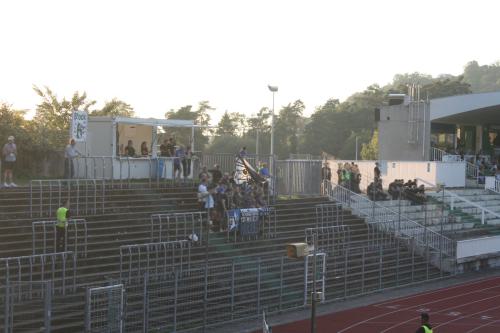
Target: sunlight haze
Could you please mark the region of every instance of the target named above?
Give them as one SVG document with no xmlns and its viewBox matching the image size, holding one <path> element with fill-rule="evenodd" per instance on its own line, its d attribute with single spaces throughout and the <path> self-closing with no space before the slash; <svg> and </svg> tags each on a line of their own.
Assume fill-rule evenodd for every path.
<svg viewBox="0 0 500 333">
<path fill-rule="evenodd" d="M 459 75 L 468 61 L 477 60 L 480 65 L 492 63 L 500 59 L 498 18 L 500 3 L 495 1 L 458 2 L 454 1 L 285 1 L 1 1 L 0 35 L 2 42 L 0 57 L 0 100 L 20 109 L 34 110 L 40 99 L 32 90 L 32 85 L 48 86 L 60 97 L 70 97 L 75 90 L 84 91 L 101 106 L 115 97 L 132 105 L 138 117 L 163 117 L 166 111 L 207 99 L 216 110 L 212 117 L 217 120 L 224 111 L 254 114 L 263 106 L 271 106 L 272 100 L 267 84 L 277 84 L 276 109 L 299 98 L 305 103 L 307 116 L 330 98 L 343 99 L 373 83 L 384 85 L 390 82 L 395 74 L 419 71 L 434 76 L 445 73 Z"/>
</svg>

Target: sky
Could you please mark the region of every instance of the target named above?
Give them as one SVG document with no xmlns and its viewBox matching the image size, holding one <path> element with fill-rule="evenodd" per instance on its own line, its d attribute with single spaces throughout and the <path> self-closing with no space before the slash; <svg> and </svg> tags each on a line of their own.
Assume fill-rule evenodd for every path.
<svg viewBox="0 0 500 333">
<path fill-rule="evenodd" d="M 499 25 L 500 2 L 495 0 L 457 1 L 440 0 L 400 1 L 347 0 L 337 1 L 254 0 L 250 1 L 226 0 L 138 1 L 116 0 L 1 0 L 0 5 L 0 100 L 20 109 L 34 110 L 40 99 L 32 90 L 33 85 L 48 86 L 60 97 L 70 97 L 74 91 L 85 92 L 101 106 L 115 97 L 133 105 L 137 116 L 163 118 L 166 111 L 207 99 L 215 109 L 211 117 L 217 120 L 224 111 L 255 115 L 262 106 L 272 107 L 272 96 L 266 85 L 276 85 L 280 88 L 275 97 L 275 109 L 299 99 L 305 103 L 307 116 L 330 98 L 344 99 L 374 83 L 385 85 L 398 73 L 422 72 L 434 76 L 445 73 L 459 75 L 468 61 L 476 60 L 481 64 L 489 64 L 500 60 Z"/>
</svg>

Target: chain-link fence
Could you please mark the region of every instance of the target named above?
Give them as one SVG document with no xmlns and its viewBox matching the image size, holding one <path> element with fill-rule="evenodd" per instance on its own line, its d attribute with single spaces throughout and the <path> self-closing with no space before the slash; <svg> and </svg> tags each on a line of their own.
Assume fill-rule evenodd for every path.
<svg viewBox="0 0 500 333">
<path fill-rule="evenodd" d="M 124 325 L 124 286 L 121 284 L 108 286 L 87 288 L 86 294 L 85 313 L 85 333 L 100 333 L 104 332 L 109 333 L 122 333 Z"/>
</svg>

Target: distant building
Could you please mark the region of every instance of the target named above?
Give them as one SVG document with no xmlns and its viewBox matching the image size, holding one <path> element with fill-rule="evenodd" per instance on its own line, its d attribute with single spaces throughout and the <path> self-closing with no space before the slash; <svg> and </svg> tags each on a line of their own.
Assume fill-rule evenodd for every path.
<svg viewBox="0 0 500 333">
<path fill-rule="evenodd" d="M 390 94 L 386 104 L 375 110 L 375 118 L 378 123 L 379 137 L 379 160 L 422 161 L 430 160 L 432 156 L 432 148 L 438 148 L 453 154 L 475 155 L 481 152 L 488 155 L 500 155 L 500 133 L 500 92 L 471 94 L 432 99 L 428 101 L 421 99 L 418 92 L 414 90 L 408 94 Z"/>
</svg>

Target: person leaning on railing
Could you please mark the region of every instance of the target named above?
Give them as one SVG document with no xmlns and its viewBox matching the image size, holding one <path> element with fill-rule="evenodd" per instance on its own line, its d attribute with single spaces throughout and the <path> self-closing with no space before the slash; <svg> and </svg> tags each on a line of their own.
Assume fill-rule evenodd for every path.
<svg viewBox="0 0 500 333">
<path fill-rule="evenodd" d="M 70 218 L 69 203 L 69 199 L 65 204 L 57 209 L 56 214 L 57 219 L 56 228 L 56 252 L 64 252 L 66 248 L 65 243 L 66 245 L 66 230 L 68 223 L 68 219 Z"/>
<path fill-rule="evenodd" d="M 70 179 L 74 177 L 74 159 L 82 155 L 78 150 L 76 147 L 76 143 L 74 139 L 71 139 L 68 145 L 66 146 L 65 151 L 65 159 L 64 178 L 68 179 L 69 178 Z"/>
</svg>

